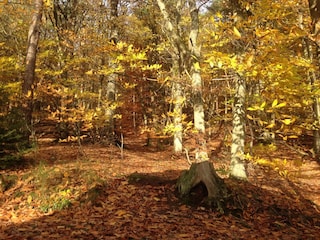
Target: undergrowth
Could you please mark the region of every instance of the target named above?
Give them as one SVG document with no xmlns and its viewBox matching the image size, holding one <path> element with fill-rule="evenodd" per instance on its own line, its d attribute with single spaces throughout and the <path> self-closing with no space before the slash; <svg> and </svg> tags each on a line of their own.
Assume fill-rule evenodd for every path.
<svg viewBox="0 0 320 240">
<path fill-rule="evenodd" d="M 26 204 L 33 208 L 37 208 L 43 212 L 47 213 L 52 211 L 66 209 L 76 202 L 81 203 L 91 203 L 97 200 L 106 184 L 106 182 L 93 170 L 86 170 L 78 168 L 77 166 L 68 168 L 62 168 L 55 166 L 48 166 L 44 163 L 40 161 L 39 165 L 34 168 L 29 172 L 19 178 L 21 186 L 14 190 L 13 194 L 9 197 L 16 198 L 20 198 L 24 199 Z M 7 186 L 5 190 L 9 189 Z M 12 186 L 15 183 L 11 183 Z"/>
</svg>

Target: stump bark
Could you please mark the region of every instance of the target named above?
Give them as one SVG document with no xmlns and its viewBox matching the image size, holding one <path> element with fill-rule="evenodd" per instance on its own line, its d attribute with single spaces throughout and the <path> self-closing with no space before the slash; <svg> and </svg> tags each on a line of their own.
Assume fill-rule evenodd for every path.
<svg viewBox="0 0 320 240">
<path fill-rule="evenodd" d="M 215 171 L 212 163 L 208 161 L 197 163 L 193 163 L 188 171 L 184 171 L 180 176 L 177 182 L 176 186 L 181 197 L 187 197 L 192 189 L 196 186 L 202 182 L 205 186 L 207 190 L 208 194 L 206 201 L 210 206 L 217 207 L 221 211 L 223 211 L 223 203 L 227 196 L 228 192 L 225 184 L 222 178 L 219 177 Z"/>
</svg>

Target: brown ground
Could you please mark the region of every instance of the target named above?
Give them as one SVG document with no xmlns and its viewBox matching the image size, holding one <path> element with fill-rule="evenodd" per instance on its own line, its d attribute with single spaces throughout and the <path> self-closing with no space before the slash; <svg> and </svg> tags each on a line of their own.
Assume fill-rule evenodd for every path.
<svg viewBox="0 0 320 240">
<path fill-rule="evenodd" d="M 239 182 L 228 179 L 225 174 L 229 164 L 228 154 L 223 150 L 212 160 L 217 171 L 223 177 L 232 193 L 227 203 L 228 209 L 225 214 L 204 207 L 202 201 L 203 189 L 196 189 L 191 199 L 192 205 L 186 205 L 179 200 L 175 192 L 175 182 L 182 170 L 188 169 L 189 165 L 184 156 L 173 156 L 171 147 L 159 151 L 152 147 L 143 147 L 143 139 L 137 137 L 130 140 L 121 158 L 120 149 L 114 146 L 86 145 L 80 149 L 76 144 L 40 144 L 39 149 L 26 155 L 26 164 L 23 168 L 1 172 L 11 184 L 0 196 L 0 239 L 291 239 L 320 239 L 320 166 L 311 159 L 302 159 L 293 150 L 280 145 L 277 151 L 264 153 L 270 162 L 281 162 L 270 168 L 251 163 L 248 167 L 249 175 L 249 182 Z M 288 160 L 281 165 L 284 159 Z"/>
</svg>

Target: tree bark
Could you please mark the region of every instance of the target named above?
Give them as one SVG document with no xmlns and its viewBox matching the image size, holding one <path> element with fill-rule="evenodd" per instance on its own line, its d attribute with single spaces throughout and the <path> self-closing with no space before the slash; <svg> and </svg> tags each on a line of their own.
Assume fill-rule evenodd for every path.
<svg viewBox="0 0 320 240">
<path fill-rule="evenodd" d="M 196 158 L 196 162 L 202 162 L 208 160 L 208 156 L 206 144 L 205 133 L 205 128 L 203 94 L 203 84 L 201 76 L 200 64 L 199 61 L 201 53 L 200 51 L 200 47 L 198 43 L 199 25 L 199 10 L 196 5 L 196 0 L 189 0 L 189 8 L 191 23 L 189 38 L 189 49 L 191 58 L 190 59 L 191 61 L 190 68 L 192 84 L 193 98 L 194 122 L 194 127 L 196 131 L 197 147 L 195 156 Z"/>
<path fill-rule="evenodd" d="M 22 92 L 26 98 L 23 106 L 24 110 L 26 123 L 29 130 L 28 136 L 30 135 L 32 127 L 33 97 L 34 84 L 35 76 L 36 61 L 37 51 L 40 34 L 41 18 L 42 18 L 43 0 L 35 0 L 34 5 L 35 9 L 33 14 L 31 23 L 29 28 L 28 37 L 27 50 L 26 61 L 26 65 L 24 79 L 22 86 Z"/>
<path fill-rule="evenodd" d="M 240 179 L 246 179 L 247 177 L 244 160 L 244 156 L 245 134 L 245 98 L 246 94 L 245 81 L 243 78 L 239 77 L 235 80 L 236 92 L 233 110 L 233 125 L 232 138 L 231 153 L 231 157 L 230 176 Z"/>
<path fill-rule="evenodd" d="M 114 119 L 115 111 L 116 91 L 117 91 L 116 87 L 117 75 L 116 73 L 111 73 L 107 78 L 108 82 L 107 83 L 106 89 L 107 99 L 109 103 L 108 110 L 107 108 L 106 113 L 108 121 L 108 131 L 107 131 L 109 136 L 112 136 L 114 132 Z M 117 44 L 118 38 L 118 29 L 116 23 L 118 15 L 118 6 L 119 0 L 110 0 L 110 16 L 111 26 L 109 40 L 110 38 L 110 43 L 115 44 Z M 110 59 L 109 66 L 115 70 L 116 66 Z"/>
<path fill-rule="evenodd" d="M 192 189 L 196 186 L 202 182 L 206 186 L 208 193 L 207 202 L 210 206 L 218 208 L 219 211 L 223 212 L 224 206 L 222 205 L 223 201 L 227 196 L 228 192 L 224 182 L 216 173 L 212 163 L 208 161 L 204 161 L 199 163 L 193 163 L 188 171 L 184 171 L 179 178 L 176 185 L 181 197 L 187 198 Z"/>
<path fill-rule="evenodd" d="M 319 37 L 320 31 L 320 0 L 309 0 L 309 8 L 310 14 L 312 21 L 312 32 L 314 39 L 318 46 L 320 46 L 320 35 Z"/>
<path fill-rule="evenodd" d="M 175 153 L 181 153 L 183 149 L 183 135 L 182 116 L 182 112 L 183 100 L 184 102 L 182 95 L 182 87 L 180 83 L 178 82 L 174 82 L 172 87 L 174 106 L 173 120 L 174 124 L 174 134 L 173 138 L 174 150 Z"/>
<path fill-rule="evenodd" d="M 202 90 L 202 81 L 199 62 L 200 54 L 200 47 L 197 41 L 199 30 L 199 10 L 196 5 L 196 0 L 188 0 L 190 18 L 191 22 L 188 43 L 180 36 L 179 26 L 180 22 L 180 12 L 183 1 L 177 1 L 175 11 L 173 11 L 175 16 L 170 16 L 165 4 L 162 0 L 156 0 L 164 18 L 166 32 L 174 50 L 173 57 L 173 66 L 179 69 L 173 68 L 173 72 L 178 73 L 181 77 L 183 72 L 187 72 L 191 76 L 193 101 L 194 119 L 194 127 L 196 131 L 195 136 L 197 144 L 196 157 L 196 163 L 192 164 L 189 170 L 182 173 L 177 182 L 177 189 L 182 196 L 186 196 L 190 193 L 191 189 L 202 182 L 206 186 L 208 193 L 208 202 L 223 211 L 222 200 L 226 195 L 226 188 L 224 182 L 216 173 L 213 167 L 213 164 L 208 161 L 208 157 L 205 136 L 205 127 L 204 112 Z M 177 112 L 183 107 L 176 104 L 183 104 L 178 100 L 182 97 L 177 89 L 181 87 L 180 85 L 176 85 L 173 94 L 177 94 L 174 96 L 175 104 L 175 115 L 178 116 Z M 175 127 L 179 126 L 178 123 L 180 120 L 175 123 Z M 170 20 L 175 18 L 175 21 Z"/>
<path fill-rule="evenodd" d="M 165 3 L 161 0 L 156 0 L 163 17 L 165 30 L 168 38 L 171 41 L 173 50 L 172 54 L 172 70 L 173 86 L 172 91 L 174 106 L 174 112 L 173 121 L 175 126 L 174 135 L 174 149 L 175 153 L 181 153 L 183 149 L 182 138 L 183 133 L 182 122 L 182 110 L 183 102 L 182 87 L 180 82 L 182 78 L 184 72 L 186 69 L 187 58 L 186 60 L 187 51 L 186 47 L 180 35 L 179 27 L 180 19 L 180 14 L 179 10 L 181 6 L 182 2 L 177 0 L 175 8 L 173 8 L 174 16 L 170 16 L 169 12 Z M 174 18 L 174 21 L 170 20 Z"/>
<path fill-rule="evenodd" d="M 306 39 L 306 47 L 308 56 L 307 57 L 311 60 L 316 59 L 319 63 L 320 59 L 319 53 L 320 43 L 320 0 L 309 0 L 309 6 L 310 14 L 312 21 L 312 38 L 316 44 L 315 49 L 316 54 L 313 54 L 312 47 L 308 43 Z M 320 105 L 319 96 L 314 96 L 313 105 L 314 119 L 316 123 L 316 129 L 314 129 L 314 143 L 313 148 L 317 161 L 320 162 Z M 318 82 L 317 78 L 319 77 L 314 71 L 310 71 L 309 75 L 311 87 L 312 92 L 315 90 L 315 86 Z"/>
</svg>

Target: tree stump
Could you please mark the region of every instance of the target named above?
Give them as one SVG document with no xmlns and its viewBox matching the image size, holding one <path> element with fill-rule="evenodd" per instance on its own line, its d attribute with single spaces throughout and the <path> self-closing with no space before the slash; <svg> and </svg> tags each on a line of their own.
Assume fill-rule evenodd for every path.
<svg viewBox="0 0 320 240">
<path fill-rule="evenodd" d="M 193 163 L 188 171 L 184 171 L 180 176 L 177 182 L 176 186 L 181 197 L 187 197 L 192 189 L 196 186 L 202 182 L 205 186 L 207 190 L 208 194 L 206 201 L 211 207 L 216 207 L 219 211 L 224 212 L 223 208 L 223 203 L 227 196 L 228 192 L 225 184 L 222 178 L 219 177 L 215 171 L 212 162 L 204 161 L 199 163 Z"/>
</svg>

